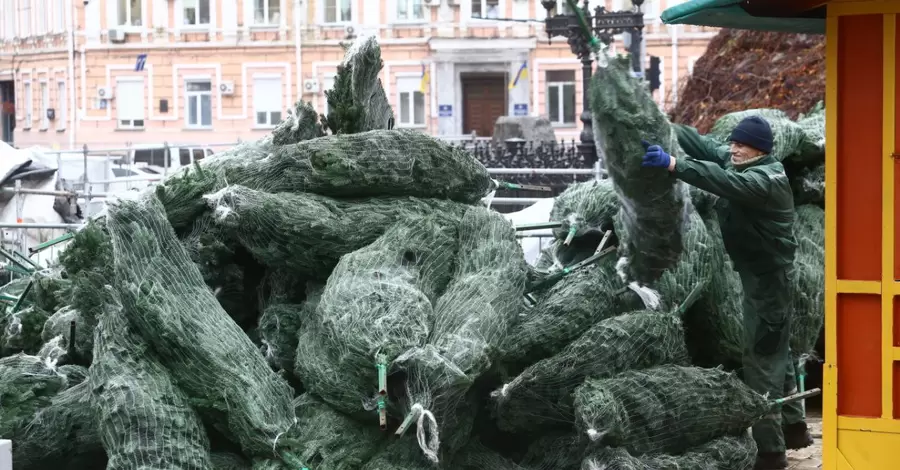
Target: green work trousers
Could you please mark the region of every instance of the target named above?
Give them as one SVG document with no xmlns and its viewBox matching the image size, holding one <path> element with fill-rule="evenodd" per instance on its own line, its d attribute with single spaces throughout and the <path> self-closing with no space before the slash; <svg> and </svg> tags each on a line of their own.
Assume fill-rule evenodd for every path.
<svg viewBox="0 0 900 470">
<path fill-rule="evenodd" d="M 756 392 L 767 395 L 771 401 L 797 392 L 795 369 L 790 352 L 792 293 L 791 278 L 793 274 L 793 269 L 789 267 L 762 274 L 740 272 L 744 292 L 743 311 L 744 334 L 743 361 L 743 375 L 745 383 Z M 803 420 L 803 412 L 799 403 L 791 403 L 776 409 L 753 427 L 753 435 L 760 453 L 785 452 L 785 441 L 782 429 L 782 424 L 793 424 Z"/>
</svg>

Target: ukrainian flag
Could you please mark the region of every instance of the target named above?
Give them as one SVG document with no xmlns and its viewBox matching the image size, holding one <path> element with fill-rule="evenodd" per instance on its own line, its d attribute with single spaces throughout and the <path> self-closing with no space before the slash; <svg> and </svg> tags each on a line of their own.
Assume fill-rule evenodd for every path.
<svg viewBox="0 0 900 470">
<path fill-rule="evenodd" d="M 511 81 L 507 87 L 511 90 L 518 84 L 519 80 L 523 78 L 527 78 L 528 73 L 527 70 L 527 60 L 522 63 L 515 76 Z"/>
<path fill-rule="evenodd" d="M 428 87 L 428 84 L 430 80 L 430 76 L 428 68 L 426 64 L 422 62 L 422 72 L 420 84 L 420 92 L 425 94 Z"/>
</svg>

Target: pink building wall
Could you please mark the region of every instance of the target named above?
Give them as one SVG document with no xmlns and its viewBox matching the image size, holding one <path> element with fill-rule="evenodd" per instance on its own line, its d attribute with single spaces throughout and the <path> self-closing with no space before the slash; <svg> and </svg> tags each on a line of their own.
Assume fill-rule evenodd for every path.
<svg viewBox="0 0 900 470">
<path fill-rule="evenodd" d="M 508 92 L 511 100 L 527 104 L 529 115 L 547 115 L 547 70 L 574 70 L 576 113 L 581 111 L 581 65 L 562 37 L 548 45 L 542 21 L 546 14 L 539 2 L 519 0 L 423 0 L 423 19 L 406 22 L 396 19 L 399 0 L 351 0 L 350 20 L 326 24 L 326 0 L 97 0 L 81 1 L 33 0 L 0 0 L 0 81 L 15 80 L 15 145 L 22 147 L 33 145 L 59 148 L 88 147 L 119 147 L 141 143 L 226 143 L 263 137 L 273 126 L 257 123 L 257 111 L 286 110 L 298 99 L 309 101 L 321 112 L 325 111 L 324 91 L 344 54 L 340 44 L 352 34 L 378 34 L 385 64 L 381 79 L 397 114 L 401 93 L 412 93 L 420 84 L 423 65 L 430 75 L 424 92 L 425 121 L 411 126 L 448 137 L 462 133 L 459 120 L 439 116 L 437 105 L 452 101 L 459 113 L 459 71 L 487 69 L 505 71 L 510 78 L 523 60 L 528 63 L 527 77 Z M 671 31 L 655 19 L 666 5 L 647 1 L 644 7 L 649 25 L 645 28 L 647 54 L 663 57 L 663 88 L 657 96 L 665 107 L 676 80 L 684 82 L 693 58 L 701 56 L 714 31 L 681 27 L 675 47 Z M 498 18 L 539 20 L 531 22 L 471 20 L 472 2 L 498 3 Z M 209 24 L 185 26 L 185 6 L 194 1 L 209 5 Z M 192 126 L 189 102 L 208 101 L 209 126 Z M 119 7 L 126 4 L 140 6 L 140 25 L 118 25 Z M 574 123 L 557 127 L 558 138 L 577 138 L 582 123 L 576 118 Z M 271 24 L 255 26 L 254 21 L 261 16 L 253 7 L 265 3 Z M 188 82 L 209 83 L 209 92 L 189 93 Z M 139 53 L 147 56 L 143 70 L 134 70 Z M 124 42 L 112 41 L 115 31 L 124 31 Z M 608 0 L 605 6 L 622 8 L 622 0 Z M 46 107 L 56 111 L 53 121 L 46 118 Z M 5 17 L 13 6 L 14 23 Z M 101 100 L 100 90 L 113 94 Z"/>
</svg>

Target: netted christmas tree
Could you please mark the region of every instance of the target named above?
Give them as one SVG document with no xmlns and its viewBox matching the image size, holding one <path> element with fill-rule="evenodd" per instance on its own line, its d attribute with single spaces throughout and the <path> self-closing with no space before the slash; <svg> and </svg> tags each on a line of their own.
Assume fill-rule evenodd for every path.
<svg viewBox="0 0 900 470">
<path fill-rule="evenodd" d="M 681 322 L 677 316 L 651 311 L 636 311 L 600 321 L 554 356 L 538 361 L 492 394 L 496 400 L 498 424 L 503 430 L 541 432 L 554 427 L 569 427 L 575 421 L 573 391 L 588 378 L 608 378 L 632 369 L 641 369 L 663 364 L 689 364 Z"/>
<path fill-rule="evenodd" d="M 446 287 L 453 273 L 453 260 L 457 251 L 457 224 L 444 222 L 436 216 L 396 219 L 395 224 L 371 244 L 344 256 L 331 274 L 315 313 L 307 324 L 301 326 L 295 366 L 297 375 L 309 390 L 323 398 L 326 402 L 345 413 L 365 413 L 364 403 L 374 405 L 378 390 L 376 367 L 380 355 L 389 364 L 409 349 L 426 343 L 435 319 L 433 304 Z"/>
<path fill-rule="evenodd" d="M 292 392 L 289 386 L 271 370 L 252 342 L 224 311 L 208 288 L 166 219 L 165 209 L 153 193 L 148 193 L 141 199 L 121 202 L 109 208 L 108 223 L 113 245 L 116 289 L 123 305 L 123 311 L 129 325 L 154 348 L 161 363 L 190 399 L 198 401 L 194 406 L 217 426 L 227 430 L 248 456 L 271 456 L 274 448 L 278 450 L 276 438 L 289 432 L 296 424 L 291 402 Z"/>
<path fill-rule="evenodd" d="M 621 201 L 620 219 L 629 236 L 620 247 L 623 260 L 621 269 L 627 280 L 647 284 L 656 281 L 665 270 L 675 265 L 681 253 L 685 206 L 688 196 L 685 186 L 662 169 L 642 167 L 642 157 L 646 150 L 643 143 L 660 145 L 677 157 L 681 156 L 675 136 L 665 115 L 660 109 L 642 82 L 631 75 L 631 59 L 627 57 L 609 58 L 608 66 L 598 68 L 593 77 L 590 89 L 594 131 L 602 144 L 606 167 Z"/>
<path fill-rule="evenodd" d="M 580 470 L 751 470 L 754 466 L 757 454 L 757 445 L 748 431 L 738 436 L 725 436 L 691 448 L 681 454 L 676 455 L 660 454 L 650 454 L 634 457 L 623 448 L 609 447 L 596 452 L 584 461 Z"/>
<path fill-rule="evenodd" d="M 716 368 L 712 369 L 669 365 L 640 370 L 632 370 L 607 379 L 589 379 L 575 391 L 575 407 L 579 426 L 592 441 L 615 447 L 622 447 L 634 455 L 663 452 L 678 454 L 696 446 L 726 435 L 740 435 L 772 409 L 766 398 L 750 389 L 735 375 Z M 717 403 L 728 403 L 728 407 L 719 407 Z"/>
</svg>

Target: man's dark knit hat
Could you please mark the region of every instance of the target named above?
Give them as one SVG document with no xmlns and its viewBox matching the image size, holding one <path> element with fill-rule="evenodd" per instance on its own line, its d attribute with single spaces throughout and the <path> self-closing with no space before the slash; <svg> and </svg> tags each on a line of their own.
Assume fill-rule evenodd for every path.
<svg viewBox="0 0 900 470">
<path fill-rule="evenodd" d="M 757 116 L 750 116 L 742 120 L 734 129 L 730 136 L 729 141 L 741 143 L 754 148 L 767 154 L 772 152 L 773 144 L 773 134 L 770 126 L 768 122 L 762 118 Z"/>
</svg>

